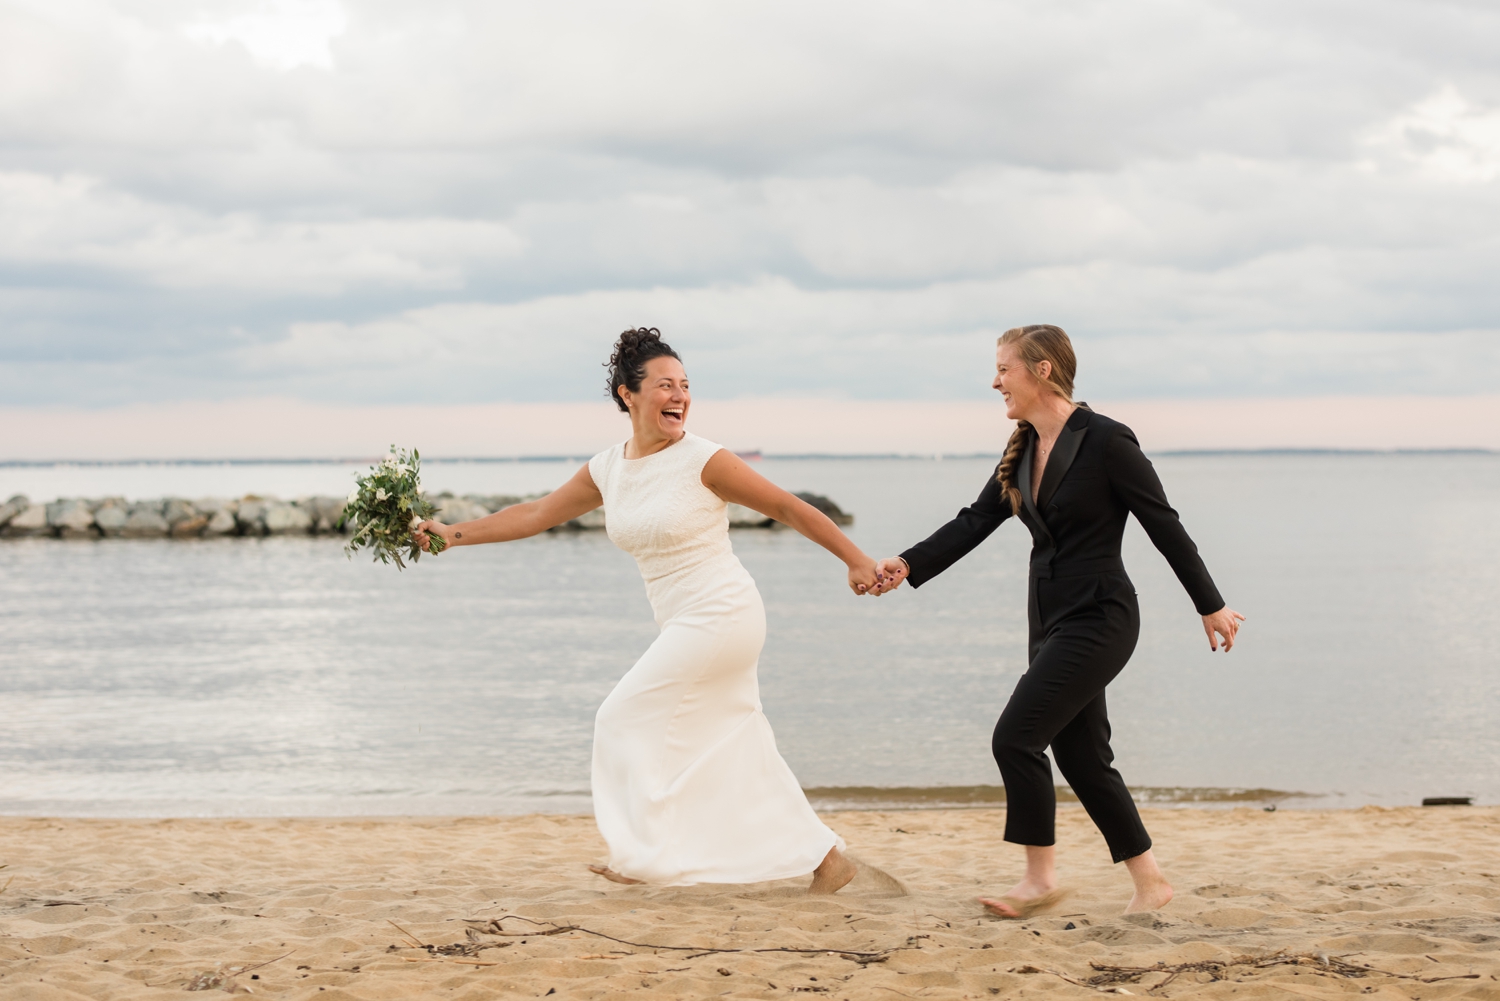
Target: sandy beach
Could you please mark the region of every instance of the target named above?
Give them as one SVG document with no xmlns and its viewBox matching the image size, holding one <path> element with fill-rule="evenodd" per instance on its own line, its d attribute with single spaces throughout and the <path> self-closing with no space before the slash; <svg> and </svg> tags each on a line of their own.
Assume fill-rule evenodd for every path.
<svg viewBox="0 0 1500 1001">
<path fill-rule="evenodd" d="M 797 994 L 855 999 L 1133 995 L 1257 998 L 1368 996 L 1417 999 L 1500 998 L 1500 808 L 1368 809 L 1346 811 L 1152 809 L 1144 812 L 1178 897 L 1157 915 L 1121 916 L 1130 886 L 1080 808 L 1064 808 L 1060 820 L 1061 873 L 1075 895 L 1054 913 L 1019 923 L 986 918 L 971 898 L 1004 889 L 1018 876 L 1019 851 L 999 841 L 1003 810 L 849 812 L 826 815 L 856 855 L 893 878 L 866 872 L 835 898 L 807 897 L 800 882 L 670 889 L 610 885 L 585 870 L 604 850 L 590 817 L 537 815 L 511 818 L 157 821 L 0 818 L 0 996 L 9 1001 L 168 997 L 195 988 L 287 998 L 349 999 L 541 997 L 772 997 Z M 1098 967 L 1170 967 L 1141 975 Z"/>
</svg>

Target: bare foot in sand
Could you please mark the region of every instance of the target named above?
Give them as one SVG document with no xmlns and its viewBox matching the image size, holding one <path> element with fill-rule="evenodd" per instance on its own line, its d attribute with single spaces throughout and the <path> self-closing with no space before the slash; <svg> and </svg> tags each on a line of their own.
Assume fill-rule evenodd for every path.
<svg viewBox="0 0 1500 1001">
<path fill-rule="evenodd" d="M 1008 919 L 1022 919 L 1055 906 L 1067 896 L 1067 891 L 1057 890 L 1055 870 L 1055 848 L 1051 846 L 1026 846 L 1027 863 L 1025 877 L 1005 894 L 998 897 L 983 897 L 977 898 L 991 915 Z"/>
<path fill-rule="evenodd" d="M 1069 891 L 1053 887 L 1045 888 L 1029 879 L 1025 879 L 1006 894 L 995 898 L 980 897 L 976 899 L 985 907 L 987 912 L 995 916 L 1008 919 L 1024 919 L 1057 906 L 1069 895 Z"/>
<path fill-rule="evenodd" d="M 1137 889 L 1125 911 L 1127 914 L 1161 909 L 1171 901 L 1174 895 L 1173 888 L 1163 879 L 1159 884 L 1145 891 Z"/>
<path fill-rule="evenodd" d="M 621 884 L 628 885 L 640 885 L 643 881 L 624 876 L 614 871 L 606 866 L 598 865 L 588 865 L 590 871 L 605 878 L 610 881 Z"/>
<path fill-rule="evenodd" d="M 1125 861 L 1135 885 L 1135 892 L 1124 913 L 1133 913 L 1156 910 L 1164 907 L 1173 899 L 1174 891 L 1155 861 L 1153 852 L 1149 851 Z"/>
<path fill-rule="evenodd" d="M 849 883 L 857 873 L 858 866 L 835 847 L 830 850 L 813 874 L 813 879 L 808 892 L 812 894 L 833 894 Z"/>
</svg>

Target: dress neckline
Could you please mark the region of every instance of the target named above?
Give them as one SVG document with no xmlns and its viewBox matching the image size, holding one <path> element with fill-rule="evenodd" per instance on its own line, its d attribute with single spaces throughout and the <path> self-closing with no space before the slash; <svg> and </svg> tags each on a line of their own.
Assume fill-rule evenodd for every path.
<svg viewBox="0 0 1500 1001">
<path fill-rule="evenodd" d="M 632 458 L 624 453 L 631 439 L 621 444 L 621 459 L 626 462 L 643 462 L 668 451 L 673 447 L 682 443 L 687 439 L 689 433 L 685 429 L 683 435 L 672 441 L 666 446 L 648 455 Z"/>
</svg>

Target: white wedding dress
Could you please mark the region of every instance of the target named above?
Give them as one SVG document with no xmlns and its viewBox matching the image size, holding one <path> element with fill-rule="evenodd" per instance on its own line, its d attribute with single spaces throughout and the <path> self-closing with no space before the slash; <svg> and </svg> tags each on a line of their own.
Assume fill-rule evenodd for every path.
<svg viewBox="0 0 1500 1001">
<path fill-rule="evenodd" d="M 689 433 L 663 450 L 639 459 L 625 459 L 623 443 L 594 456 L 588 470 L 603 497 L 609 539 L 637 559 L 661 633 L 605 700 L 596 716 L 591 792 L 597 824 L 610 850 L 609 867 L 623 875 L 654 884 L 745 883 L 808 875 L 841 840 L 818 819 L 779 750 L 759 700 L 757 666 L 766 633 L 761 595 L 729 545 L 727 504 L 701 483 L 702 469 L 720 446 Z"/>
</svg>

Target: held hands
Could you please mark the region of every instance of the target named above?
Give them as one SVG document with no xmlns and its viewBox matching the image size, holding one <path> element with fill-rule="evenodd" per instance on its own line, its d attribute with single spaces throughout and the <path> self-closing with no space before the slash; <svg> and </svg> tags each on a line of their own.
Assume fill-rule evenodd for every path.
<svg viewBox="0 0 1500 1001">
<path fill-rule="evenodd" d="M 863 564 L 857 568 L 863 574 L 855 579 L 856 567 L 849 567 L 849 588 L 856 594 L 873 594 L 877 597 L 900 586 L 910 569 L 901 557 L 890 557 L 877 563 Z"/>
<path fill-rule="evenodd" d="M 1233 648 L 1240 622 L 1245 621 L 1245 616 L 1226 606 L 1213 614 L 1202 616 L 1203 625 L 1210 642 L 1211 651 L 1218 651 L 1221 636 L 1225 653 Z"/>
</svg>

